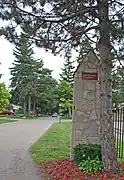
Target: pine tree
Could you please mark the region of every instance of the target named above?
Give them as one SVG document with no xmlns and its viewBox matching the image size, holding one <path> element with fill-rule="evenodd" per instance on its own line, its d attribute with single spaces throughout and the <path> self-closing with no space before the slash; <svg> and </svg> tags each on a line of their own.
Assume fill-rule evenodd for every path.
<svg viewBox="0 0 124 180">
<path fill-rule="evenodd" d="M 11 80 L 11 84 L 10 86 L 16 94 L 17 90 L 19 93 L 19 101 L 25 103 L 23 104 L 25 113 L 26 113 L 27 105 L 28 103 L 28 111 L 32 110 L 31 109 L 31 97 L 36 95 L 36 85 L 35 81 L 36 81 L 38 77 L 38 73 L 39 69 L 43 66 L 43 64 L 41 60 L 35 60 L 33 56 L 34 54 L 33 50 L 31 45 L 26 39 L 22 38 L 19 43 L 16 47 L 13 53 L 15 57 L 15 60 L 11 69 L 10 67 L 12 77 Z"/>
<path fill-rule="evenodd" d="M 68 50 L 65 57 L 65 61 L 64 66 L 61 70 L 62 71 L 60 75 L 60 81 L 66 81 L 71 85 L 73 85 L 74 77 L 73 79 L 74 70 L 75 68 L 73 64 L 75 63 L 71 60 L 71 54 L 69 50 Z"/>
</svg>

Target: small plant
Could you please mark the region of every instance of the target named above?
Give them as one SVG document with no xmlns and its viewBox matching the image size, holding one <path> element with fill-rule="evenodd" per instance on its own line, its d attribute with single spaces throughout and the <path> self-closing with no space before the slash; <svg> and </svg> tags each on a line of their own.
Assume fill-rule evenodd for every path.
<svg viewBox="0 0 124 180">
<path fill-rule="evenodd" d="M 98 157 L 98 156 L 93 160 L 88 157 L 88 159 L 86 160 L 82 160 L 82 162 L 80 162 L 79 166 L 78 164 L 79 169 L 83 171 L 83 172 L 87 172 L 92 173 L 95 171 L 101 171 L 102 169 L 102 164 Z"/>
<path fill-rule="evenodd" d="M 100 162 L 102 159 L 101 150 L 101 146 L 97 144 L 78 144 L 74 149 L 74 158 L 75 162 L 79 165 L 83 160 L 88 160 L 89 157 L 91 161 L 92 160 L 95 160 L 97 156 Z"/>
</svg>

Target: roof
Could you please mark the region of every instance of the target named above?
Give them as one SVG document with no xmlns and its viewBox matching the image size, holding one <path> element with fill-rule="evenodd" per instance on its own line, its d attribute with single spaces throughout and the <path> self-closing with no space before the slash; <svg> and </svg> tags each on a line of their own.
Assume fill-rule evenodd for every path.
<svg viewBox="0 0 124 180">
<path fill-rule="evenodd" d="M 76 72 L 77 72 L 79 68 L 85 60 L 87 57 L 89 60 L 91 56 L 95 56 L 97 60 L 98 59 L 99 60 L 98 56 L 96 55 L 93 49 L 90 49 L 88 53 L 86 54 L 85 58 L 83 58 L 77 67 L 73 75 L 74 78 Z"/>
</svg>

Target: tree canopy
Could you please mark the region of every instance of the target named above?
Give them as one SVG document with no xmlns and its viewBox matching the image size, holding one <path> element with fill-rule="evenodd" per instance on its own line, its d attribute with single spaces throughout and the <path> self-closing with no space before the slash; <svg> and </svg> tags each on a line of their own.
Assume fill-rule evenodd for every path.
<svg viewBox="0 0 124 180">
<path fill-rule="evenodd" d="M 74 61 L 72 61 L 71 57 L 71 53 L 72 52 L 68 51 L 65 57 L 65 61 L 63 67 L 62 69 L 61 67 L 60 80 L 60 81 L 64 81 L 63 80 L 68 82 L 69 84 L 73 85 L 74 81 L 74 78 L 73 78 L 75 66 L 74 65 Z"/>
<path fill-rule="evenodd" d="M 9 103 L 9 100 L 11 96 L 5 85 L 5 84 L 0 82 L 0 111 L 4 110 Z"/>
<path fill-rule="evenodd" d="M 10 67 L 12 77 L 11 80 L 11 86 L 10 84 L 12 96 L 11 100 L 14 104 L 15 103 L 19 104 L 23 106 L 25 112 L 29 111 L 30 112 L 31 110 L 34 111 L 36 110 L 36 106 L 43 109 L 41 110 L 43 111 L 47 111 L 53 104 L 53 108 L 51 108 L 51 109 L 55 108 L 56 104 L 55 98 L 53 101 L 51 94 L 53 93 L 57 83 L 55 79 L 52 78 L 52 71 L 46 68 L 43 68 L 43 61 L 40 59 L 35 59 L 34 56 L 34 52 L 32 47 L 30 43 L 24 38 L 22 38 L 19 43 L 14 50 L 15 60 L 11 69 Z"/>
<path fill-rule="evenodd" d="M 0 16 L 2 20 L 10 22 L 8 26 L 1 28 L 0 33 L 4 35 L 12 42 L 17 43 L 18 41 L 17 37 L 21 34 L 17 30 L 18 27 L 20 27 L 23 34 L 29 39 L 34 42 L 37 46 L 44 47 L 47 49 L 52 49 L 52 52 L 60 52 L 64 48 L 66 52 L 67 46 L 73 47 L 80 46 L 81 48 L 85 40 L 83 39 L 88 39 L 91 44 L 95 44 L 94 48 L 99 49 L 100 35 L 99 33 L 101 28 L 99 25 L 100 22 L 102 22 L 102 18 L 100 14 L 101 8 L 107 7 L 106 12 L 108 17 L 107 23 L 109 27 L 109 31 L 111 38 L 111 46 L 110 43 L 108 48 L 115 51 L 115 44 L 117 44 L 121 49 L 120 45 L 124 42 L 120 41 L 123 37 L 123 25 L 124 17 L 123 13 L 124 9 L 124 3 L 120 0 L 103 0 L 105 1 L 97 0 L 93 0 L 73 1 L 67 0 L 66 2 L 61 0 L 44 1 L 40 1 L 28 0 L 29 1 L 22 0 L 18 1 L 14 0 L 2 0 L 0 6 L 1 15 Z M 25 9 L 29 6 L 29 10 Z"/>
</svg>

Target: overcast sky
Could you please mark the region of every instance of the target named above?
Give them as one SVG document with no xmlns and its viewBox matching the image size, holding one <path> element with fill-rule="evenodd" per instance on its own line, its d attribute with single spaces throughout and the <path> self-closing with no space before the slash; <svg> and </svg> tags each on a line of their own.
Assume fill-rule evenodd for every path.
<svg viewBox="0 0 124 180">
<path fill-rule="evenodd" d="M 10 72 L 9 68 L 12 67 L 12 64 L 14 60 L 13 52 L 14 46 L 11 44 L 6 40 L 2 37 L 0 37 L 0 63 L 1 61 L 0 69 L 0 73 L 4 74 L 3 75 L 1 80 L 5 82 L 7 85 L 7 87 L 10 83 L 9 78 L 10 80 Z M 53 70 L 53 77 L 57 79 L 59 78 L 59 74 L 63 65 L 64 59 L 59 57 L 60 56 L 55 56 L 49 53 L 45 52 L 45 50 L 43 49 L 38 48 L 34 48 L 35 56 L 37 58 L 42 58 L 44 62 L 44 67 L 46 67 L 52 70 Z"/>
</svg>

